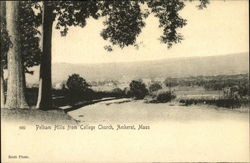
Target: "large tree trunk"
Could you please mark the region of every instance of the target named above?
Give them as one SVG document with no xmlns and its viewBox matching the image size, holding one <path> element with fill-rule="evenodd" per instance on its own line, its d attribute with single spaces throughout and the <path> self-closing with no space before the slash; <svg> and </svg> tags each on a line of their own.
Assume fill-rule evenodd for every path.
<svg viewBox="0 0 250 163">
<path fill-rule="evenodd" d="M 36 107 L 42 110 L 48 110 L 52 109 L 52 96 L 51 94 L 52 90 L 51 71 L 51 50 L 52 34 L 53 20 L 54 22 L 53 14 L 53 10 L 51 6 L 49 6 L 47 2 L 43 2 L 43 17 L 42 30 L 43 34 L 42 52 L 40 68 L 39 88 L 37 105 Z"/>
<path fill-rule="evenodd" d="M 19 23 L 19 1 L 6 1 L 6 17 L 7 29 L 9 33 L 12 44 L 12 45 L 9 50 L 8 55 L 8 65 L 7 63 L 8 71 L 8 77 L 6 107 L 10 109 L 15 108 L 28 108 L 25 97 L 25 90 L 23 82 L 23 66 L 21 54 L 20 42 Z"/>
<path fill-rule="evenodd" d="M 0 99 L 1 97 L 1 103 L 0 107 L 3 108 L 4 108 L 5 100 L 4 80 L 3 61 L 2 63 L 3 57 L 2 59 L 3 55 L 3 47 L 2 49 L 3 44 L 4 43 L 0 42 L 0 79 L 1 85 L 0 90 L 1 88 L 1 94 Z M 6 14 L 5 2 L 4 1 L 0 1 L 0 29 L 3 29 L 3 24 L 5 20 L 4 18 Z"/>
</svg>

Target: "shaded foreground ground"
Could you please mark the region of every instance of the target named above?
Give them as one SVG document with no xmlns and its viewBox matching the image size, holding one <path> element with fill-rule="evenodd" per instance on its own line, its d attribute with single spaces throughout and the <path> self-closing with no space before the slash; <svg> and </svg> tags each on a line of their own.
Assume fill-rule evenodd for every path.
<svg viewBox="0 0 250 163">
<path fill-rule="evenodd" d="M 1 109 L 1 117 L 2 121 L 7 122 L 18 122 L 30 124 L 35 124 L 39 123 L 48 124 L 53 124 L 57 123 L 62 124 L 76 124 L 76 121 L 62 110 L 60 109 L 56 109 L 48 111 L 44 111 L 36 109 Z"/>
<path fill-rule="evenodd" d="M 77 123 L 76 119 L 72 118 L 71 116 L 66 113 L 70 111 L 76 110 L 82 107 L 100 102 L 100 101 L 104 101 L 109 100 L 115 98 L 102 98 L 104 99 L 99 99 L 97 100 L 80 102 L 77 104 L 73 106 L 64 106 L 60 108 L 54 109 L 48 111 L 44 111 L 37 109 L 31 108 L 33 109 L 12 109 L 2 108 L 1 111 L 1 119 L 5 122 L 18 122 L 30 124 L 35 124 L 39 123 L 48 124 L 75 124 Z"/>
</svg>

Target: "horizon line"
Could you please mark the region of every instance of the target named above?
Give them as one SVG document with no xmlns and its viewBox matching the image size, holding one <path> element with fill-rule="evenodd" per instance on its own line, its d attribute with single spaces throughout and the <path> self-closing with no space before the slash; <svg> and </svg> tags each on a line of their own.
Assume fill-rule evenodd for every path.
<svg viewBox="0 0 250 163">
<path fill-rule="evenodd" d="M 232 53 L 224 54 L 211 55 L 201 56 L 192 56 L 176 57 L 167 58 L 153 59 L 138 60 L 134 61 L 115 61 L 111 62 L 113 61 L 104 62 L 106 61 L 102 62 L 81 62 L 83 63 L 79 62 L 75 63 L 69 62 L 53 62 L 53 61 L 52 59 L 52 64 L 76 64 L 74 65 L 79 64 L 103 64 L 120 63 L 128 63 L 145 62 L 153 61 L 168 60 L 177 59 L 192 58 L 209 57 L 217 57 L 221 56 L 236 55 L 248 53 L 249 55 L 249 51 L 245 51 L 245 52 Z"/>
</svg>

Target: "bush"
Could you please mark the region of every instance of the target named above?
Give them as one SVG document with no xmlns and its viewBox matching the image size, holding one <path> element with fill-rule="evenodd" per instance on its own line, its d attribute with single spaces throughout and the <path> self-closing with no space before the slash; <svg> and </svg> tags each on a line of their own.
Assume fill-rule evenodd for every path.
<svg viewBox="0 0 250 163">
<path fill-rule="evenodd" d="M 150 85 L 149 88 L 149 92 L 152 93 L 161 89 L 162 89 L 162 87 L 160 83 L 154 83 Z"/>
<path fill-rule="evenodd" d="M 70 75 L 67 81 L 66 84 L 68 91 L 68 98 L 72 104 L 73 103 L 78 102 L 80 100 L 84 98 L 85 100 L 88 96 L 89 98 L 90 93 L 92 92 L 90 88 L 89 89 L 90 85 L 86 82 L 86 80 L 81 77 L 77 74 Z"/>
<path fill-rule="evenodd" d="M 148 93 L 148 91 L 145 84 L 140 80 L 134 80 L 130 83 L 129 87 L 130 85 L 130 89 L 129 94 L 133 97 L 137 99 L 143 99 Z"/>
<path fill-rule="evenodd" d="M 125 87 L 123 91 L 126 98 L 127 97 L 132 97 L 130 89 L 131 88 Z"/>
<path fill-rule="evenodd" d="M 224 88 L 223 93 L 224 93 L 224 97 L 228 99 L 233 99 L 237 100 L 242 99 L 246 96 L 248 95 L 249 87 L 248 85 L 235 85 L 235 86 Z"/>
<path fill-rule="evenodd" d="M 125 95 L 124 91 L 122 89 L 118 88 L 114 88 L 111 92 L 111 95 L 115 97 L 124 97 Z"/>
<path fill-rule="evenodd" d="M 156 96 L 156 102 L 165 103 L 170 101 L 175 98 L 176 98 L 175 94 L 174 93 L 169 91 L 164 91 L 166 92 L 159 92 Z"/>
</svg>

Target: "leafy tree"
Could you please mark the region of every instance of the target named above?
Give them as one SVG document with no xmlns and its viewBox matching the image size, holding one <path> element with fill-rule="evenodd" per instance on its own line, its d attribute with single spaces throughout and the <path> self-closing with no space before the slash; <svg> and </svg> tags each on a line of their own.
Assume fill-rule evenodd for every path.
<svg viewBox="0 0 250 163">
<path fill-rule="evenodd" d="M 111 95 L 115 97 L 124 97 L 125 95 L 124 91 L 120 88 L 115 88 L 111 91 Z"/>
<path fill-rule="evenodd" d="M 24 65 L 24 69 L 22 71 L 26 72 L 22 73 L 23 77 L 22 76 L 24 88 L 26 85 L 25 78 L 25 73 L 32 73 L 34 73 L 27 68 L 34 66 L 39 65 L 40 61 L 41 49 L 40 51 L 39 44 L 39 32 L 37 28 L 41 22 L 40 20 L 40 16 L 35 14 L 33 9 L 31 8 L 36 4 L 34 3 L 29 1 L 27 2 L 20 2 L 19 5 L 18 16 L 19 14 L 18 24 L 19 22 L 18 30 L 20 33 L 20 51 L 22 59 Z M 1 28 L 0 45 L 1 51 L 0 49 L 1 60 L 1 88 L 3 87 L 4 88 L 3 75 L 3 69 L 7 69 L 7 55 L 8 51 L 12 44 L 10 40 L 10 37 L 7 31 L 6 26 L 6 10 L 5 1 L 1 1 L 0 3 L 1 9 Z M 4 103 L 4 89 L 0 89 L 3 94 L 1 97 L 1 104 L 5 104 Z M 17 74 L 12 74 L 15 75 Z"/>
<path fill-rule="evenodd" d="M 84 27 L 86 24 L 86 19 L 90 17 L 97 18 L 102 16 L 107 18 L 104 22 L 105 28 L 102 32 L 101 35 L 104 39 L 110 41 L 112 45 L 116 45 L 122 48 L 126 46 L 133 45 L 137 46 L 136 41 L 137 36 L 140 34 L 141 30 L 145 25 L 144 21 L 148 14 L 153 13 L 158 19 L 159 17 L 160 26 L 164 31 L 161 37 L 161 41 L 168 44 L 169 48 L 175 43 L 180 42 L 184 37 L 176 31 L 178 28 L 182 28 L 186 24 L 186 20 L 180 17 L 179 11 L 183 9 L 185 5 L 183 1 L 179 0 L 143 0 L 133 1 L 135 0 L 122 1 L 104 0 L 106 1 L 88 0 L 86 1 L 43 1 L 42 14 L 43 12 L 43 52 L 40 69 L 40 83 L 37 107 L 46 110 L 51 108 L 51 48 L 52 26 L 54 21 L 57 20 L 56 28 L 61 30 L 63 36 L 67 34 L 68 28 L 70 26 L 79 26 Z M 200 8 L 205 7 L 208 2 L 207 0 L 201 0 Z M 143 10 L 140 5 L 147 5 L 150 10 Z M 112 51 L 111 45 L 105 47 L 108 51 Z"/>
<path fill-rule="evenodd" d="M 151 84 L 149 87 L 149 92 L 151 93 L 159 90 L 163 88 L 162 87 L 161 84 L 156 82 L 156 83 Z"/>
<path fill-rule="evenodd" d="M 23 58 L 24 63 L 25 73 L 29 73 L 32 74 L 33 72 L 28 70 L 28 68 L 39 65 L 40 64 L 41 50 L 39 46 L 40 38 L 40 33 L 38 29 L 42 22 L 41 21 L 41 14 L 36 14 L 33 9 L 36 5 L 36 3 L 31 1 L 26 2 L 22 1 L 20 4 L 20 11 L 19 13 L 20 17 L 19 22 L 20 20 L 20 25 L 21 43 L 21 54 Z"/>
<path fill-rule="evenodd" d="M 33 73 L 27 69 L 31 67 L 39 65 L 40 61 L 40 59 L 41 51 L 39 47 L 39 36 L 40 32 L 39 32 L 38 28 L 41 24 L 41 15 L 36 15 L 33 9 L 33 8 L 36 4 L 33 2 L 29 2 L 31 1 L 26 2 L 22 1 L 19 6 L 19 27 L 21 44 L 21 54 L 24 62 L 25 72 L 28 73 Z M 7 54 L 8 50 L 12 43 L 11 42 L 8 33 L 6 29 L 6 24 L 5 5 L 5 1 L 1 1 L 1 28 L 2 26 L 1 31 L 2 34 L 0 38 L 2 43 L 1 46 L 2 50 L 1 51 L 1 62 L 4 69 L 7 68 Z"/>
<path fill-rule="evenodd" d="M 70 98 L 71 103 L 73 103 L 83 98 L 83 97 L 87 97 L 84 95 L 89 92 L 90 88 L 89 89 L 90 85 L 86 82 L 86 80 L 82 78 L 82 77 L 77 74 L 72 74 L 74 75 L 69 76 L 68 81 L 67 79 L 66 85 L 68 89 L 68 98 Z"/>
<path fill-rule="evenodd" d="M 40 74 L 39 83 L 39 91 L 38 95 L 37 108 L 44 109 L 42 110 L 47 110 L 51 109 L 52 105 L 51 90 L 52 85 L 51 76 L 51 49 L 52 31 L 53 23 L 56 19 L 57 24 L 56 25 L 56 29 L 60 30 L 62 36 L 66 36 L 69 26 L 77 26 L 84 27 L 86 24 L 86 19 L 91 16 L 95 18 L 98 18 L 97 11 L 97 1 L 87 0 L 89 1 L 44 1 L 40 7 L 42 14 L 42 33 L 43 37 L 42 50 L 43 53 L 41 59 Z"/>
<path fill-rule="evenodd" d="M 186 24 L 186 20 L 182 18 L 178 13 L 184 8 L 185 4 L 182 0 L 141 0 L 135 1 L 131 0 L 125 1 L 115 1 L 107 0 L 103 1 L 99 4 L 101 12 L 101 16 L 106 16 L 107 18 L 104 23 L 106 27 L 101 34 L 104 39 L 110 41 L 113 45 L 117 45 L 122 48 L 126 46 L 133 45 L 137 46 L 136 41 L 137 36 L 140 34 L 141 30 L 145 25 L 144 19 L 145 20 L 149 14 L 153 14 L 158 18 L 160 23 L 159 27 L 163 29 L 163 33 L 160 39 L 162 43 L 167 43 L 170 48 L 174 43 L 178 43 L 184 38 L 181 34 L 177 32 L 177 28 L 181 28 Z M 198 6 L 200 9 L 204 8 L 208 4 L 208 0 L 198 0 L 202 3 Z M 144 5 L 148 6 L 148 9 L 142 9 L 139 5 Z M 111 51 L 112 47 L 108 45 L 107 50 Z"/>
<path fill-rule="evenodd" d="M 143 99 L 148 93 L 148 91 L 145 84 L 140 80 L 134 80 L 130 83 L 129 87 L 130 85 L 130 92 L 133 98 L 134 97 L 137 99 Z"/>
<path fill-rule="evenodd" d="M 161 91 L 163 92 L 159 92 L 156 96 L 156 102 L 163 103 L 169 102 L 170 101 L 175 98 L 176 98 L 175 94 L 173 92 L 167 91 Z"/>
</svg>

